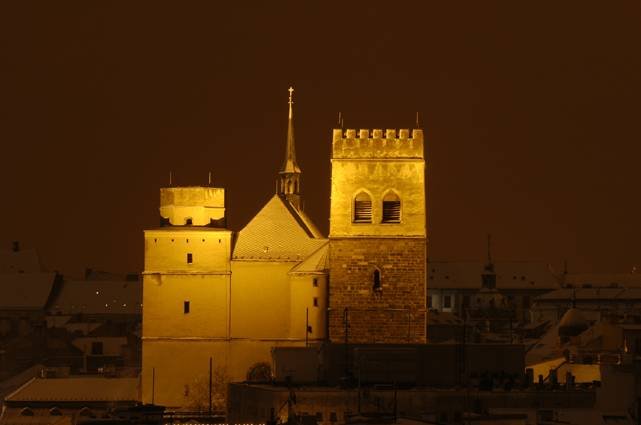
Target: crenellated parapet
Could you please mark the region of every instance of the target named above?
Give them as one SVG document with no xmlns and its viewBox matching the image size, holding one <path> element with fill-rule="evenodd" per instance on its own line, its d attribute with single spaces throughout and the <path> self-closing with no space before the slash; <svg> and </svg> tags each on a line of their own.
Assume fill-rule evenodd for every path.
<svg viewBox="0 0 641 425">
<path fill-rule="evenodd" d="M 333 129 L 332 154 L 332 159 L 379 158 L 401 159 L 408 158 L 424 158 L 423 130 L 419 129 L 413 129 L 410 136 L 410 129 L 399 129 L 388 129 L 384 131 L 380 129 L 360 129 L 357 133 L 356 129 Z"/>
</svg>

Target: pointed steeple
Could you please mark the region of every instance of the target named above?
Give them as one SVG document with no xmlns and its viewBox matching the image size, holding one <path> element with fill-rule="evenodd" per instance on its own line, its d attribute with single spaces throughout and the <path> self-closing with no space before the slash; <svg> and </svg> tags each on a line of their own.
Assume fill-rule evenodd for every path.
<svg viewBox="0 0 641 425">
<path fill-rule="evenodd" d="M 278 193 L 283 196 L 289 201 L 298 209 L 300 209 L 300 180 L 301 170 L 296 161 L 293 119 L 293 93 L 294 89 L 290 86 L 289 90 L 289 99 L 288 103 L 289 107 L 287 137 L 286 145 L 285 160 L 279 174 L 279 180 Z"/>
</svg>

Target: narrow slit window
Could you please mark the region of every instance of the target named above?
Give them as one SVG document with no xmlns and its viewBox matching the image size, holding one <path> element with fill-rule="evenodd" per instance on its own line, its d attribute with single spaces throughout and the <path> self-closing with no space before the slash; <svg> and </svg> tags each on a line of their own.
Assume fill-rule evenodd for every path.
<svg viewBox="0 0 641 425">
<path fill-rule="evenodd" d="M 380 272 L 379 270 L 374 270 L 373 275 L 373 289 L 374 293 L 379 293 L 379 295 L 382 291 L 382 288 Z"/>
<path fill-rule="evenodd" d="M 189 314 L 190 312 L 190 301 L 184 301 L 183 307 L 184 311 L 184 314 Z"/>
<path fill-rule="evenodd" d="M 399 197 L 394 193 L 390 191 L 383 199 L 383 206 L 382 223 L 400 223 L 401 215 L 401 202 Z"/>
<path fill-rule="evenodd" d="M 318 280 L 317 278 L 313 278 L 313 287 L 318 287 Z"/>
<path fill-rule="evenodd" d="M 354 198 L 353 223 L 372 223 L 372 202 L 370 197 L 366 192 L 361 192 Z"/>
<path fill-rule="evenodd" d="M 314 297 L 313 300 L 313 305 L 314 307 L 318 307 L 319 306 L 319 302 L 317 297 Z"/>
<path fill-rule="evenodd" d="M 192 253 L 187 253 L 187 263 L 189 264 L 193 263 L 193 257 Z"/>
</svg>

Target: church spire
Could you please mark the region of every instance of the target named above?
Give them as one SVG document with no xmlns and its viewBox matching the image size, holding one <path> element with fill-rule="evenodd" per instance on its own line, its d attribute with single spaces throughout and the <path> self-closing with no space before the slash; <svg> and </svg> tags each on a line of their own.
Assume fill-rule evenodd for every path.
<svg viewBox="0 0 641 425">
<path fill-rule="evenodd" d="M 290 86 L 288 105 L 289 103 L 288 123 L 287 138 L 286 145 L 285 160 L 279 174 L 279 187 L 278 192 L 293 204 L 296 208 L 300 208 L 300 179 L 301 171 L 296 161 L 294 134 L 293 121 L 293 93 L 294 89 Z"/>
</svg>

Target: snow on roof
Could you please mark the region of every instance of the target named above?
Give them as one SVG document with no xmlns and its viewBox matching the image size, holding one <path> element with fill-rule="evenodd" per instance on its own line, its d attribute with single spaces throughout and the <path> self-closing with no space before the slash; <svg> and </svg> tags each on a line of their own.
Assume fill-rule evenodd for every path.
<svg viewBox="0 0 641 425">
<path fill-rule="evenodd" d="M 551 302 L 559 301 L 568 302 L 574 298 L 578 301 L 601 300 L 615 301 L 619 299 L 624 300 L 641 300 L 641 288 L 633 288 L 629 289 L 623 288 L 563 288 L 542 295 L 536 298 L 537 303 L 552 301 Z"/>
<path fill-rule="evenodd" d="M 526 351 L 525 362 L 528 367 L 537 364 L 550 361 L 558 358 L 563 357 L 563 349 L 560 345 L 558 327 L 559 329 L 559 323 L 549 328 L 545 334 L 538 340 Z"/>
<path fill-rule="evenodd" d="M 35 378 L 24 385 L 13 393 L 6 397 L 5 402 L 68 402 L 89 401 L 93 402 L 100 401 L 109 402 L 126 401 L 135 402 L 138 398 L 138 378 L 74 377 L 69 378 L 61 378 L 47 379 Z"/>
<path fill-rule="evenodd" d="M 641 288 L 641 273 L 570 273 L 563 275 L 563 280 L 566 285 L 571 285 L 575 287 L 581 287 L 584 285 L 590 285 L 594 287 L 616 287 L 637 288 Z"/>
<path fill-rule="evenodd" d="M 440 312 L 437 310 L 430 310 L 428 317 L 428 326 L 433 325 L 458 325 L 462 326 L 464 323 L 462 319 L 452 313 L 446 312 Z"/>
<path fill-rule="evenodd" d="M 313 225 L 306 215 L 292 207 L 290 203 L 278 195 L 274 195 L 249 223 L 240 231 L 234 248 L 233 259 L 240 260 L 301 261 L 307 257 L 327 242 Z"/>
<path fill-rule="evenodd" d="M 65 280 L 60 293 L 53 302 L 50 309 L 51 313 L 70 314 L 80 313 L 87 314 L 141 314 L 142 284 L 137 281 L 69 281 Z"/>
<path fill-rule="evenodd" d="M 329 258 L 328 254 L 329 250 L 329 244 L 327 242 L 311 254 L 302 262 L 296 265 L 289 273 L 302 274 L 310 274 L 321 273 L 329 269 Z"/>
<path fill-rule="evenodd" d="M 13 274 L 6 274 L 0 275 L 0 309 L 19 310 L 33 310 L 44 309 L 50 296 L 55 278 L 55 273 L 17 273 Z"/>
<path fill-rule="evenodd" d="M 39 259 L 36 251 L 32 249 L 28 249 L 26 250 L 20 250 L 16 251 L 10 250 L 4 250 L 0 251 L 0 274 L 11 273 L 36 273 L 41 271 Z"/>
<path fill-rule="evenodd" d="M 496 285 L 498 289 L 556 289 L 560 287 L 556 278 L 551 272 L 547 264 L 540 262 L 516 261 L 494 262 L 494 267 L 496 274 Z M 478 261 L 476 262 L 428 262 L 428 287 L 440 289 L 477 289 L 481 287 L 481 276 L 484 272 L 485 262 Z"/>
</svg>

